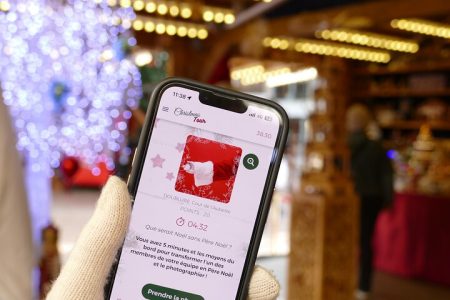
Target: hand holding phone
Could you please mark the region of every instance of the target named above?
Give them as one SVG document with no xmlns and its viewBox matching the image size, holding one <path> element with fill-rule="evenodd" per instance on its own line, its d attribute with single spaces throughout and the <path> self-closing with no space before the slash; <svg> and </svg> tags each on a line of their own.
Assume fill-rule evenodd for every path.
<svg viewBox="0 0 450 300">
<path fill-rule="evenodd" d="M 153 92 L 133 164 L 128 186 L 134 204 L 130 223 L 120 255 L 117 268 L 113 270 L 111 291 L 108 299 L 161 299 L 218 300 L 245 299 L 248 285 L 254 265 L 287 135 L 288 125 L 287 115 L 279 105 L 271 101 L 182 79 L 170 79 L 161 83 Z"/>
<path fill-rule="evenodd" d="M 108 274 L 116 255 L 118 249 L 122 243 L 127 229 L 131 212 L 131 201 L 126 184 L 117 177 L 112 176 L 107 182 L 97 203 L 96 211 L 84 228 L 77 242 L 59 276 L 48 295 L 47 300 L 56 300 L 103 299 L 104 289 Z M 276 280 L 264 269 L 256 267 L 250 287 L 249 298 L 254 299 L 275 299 L 278 294 L 279 286 Z"/>
</svg>

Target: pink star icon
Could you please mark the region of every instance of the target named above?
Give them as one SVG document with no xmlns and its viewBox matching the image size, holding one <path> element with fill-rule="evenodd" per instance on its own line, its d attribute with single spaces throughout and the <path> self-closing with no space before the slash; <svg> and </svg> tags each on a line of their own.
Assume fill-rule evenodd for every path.
<svg viewBox="0 0 450 300">
<path fill-rule="evenodd" d="M 175 147 L 176 149 L 177 150 L 181 153 L 184 149 L 185 145 L 184 143 L 177 143 L 177 146 Z"/>
<path fill-rule="evenodd" d="M 163 167 L 163 163 L 165 160 L 166 159 L 162 158 L 158 153 L 155 157 L 151 158 L 154 169 L 155 167 L 159 167 L 161 168 Z"/>
<path fill-rule="evenodd" d="M 174 177 L 173 173 L 171 172 L 167 172 L 166 176 L 166 180 L 167 179 L 171 181 Z"/>
</svg>

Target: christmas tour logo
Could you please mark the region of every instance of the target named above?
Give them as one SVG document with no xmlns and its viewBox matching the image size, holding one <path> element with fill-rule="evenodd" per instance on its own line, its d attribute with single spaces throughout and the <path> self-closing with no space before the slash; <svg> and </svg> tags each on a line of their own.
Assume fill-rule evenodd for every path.
<svg viewBox="0 0 450 300">
<path fill-rule="evenodd" d="M 176 191 L 224 203 L 228 203 L 230 200 L 242 152 L 241 148 L 227 144 L 199 137 L 190 134 L 187 138 L 175 186 Z"/>
<path fill-rule="evenodd" d="M 182 108 L 179 107 L 174 110 L 174 115 L 178 117 L 179 116 L 193 117 L 193 122 L 198 123 L 206 123 L 206 121 L 203 117 L 202 119 L 200 113 L 192 112 L 191 110 L 187 111 L 182 109 Z"/>
</svg>

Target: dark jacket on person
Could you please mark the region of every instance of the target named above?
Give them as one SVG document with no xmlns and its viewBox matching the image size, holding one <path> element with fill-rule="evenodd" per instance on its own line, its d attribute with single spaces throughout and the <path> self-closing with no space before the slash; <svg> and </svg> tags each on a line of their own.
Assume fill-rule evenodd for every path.
<svg viewBox="0 0 450 300">
<path fill-rule="evenodd" d="M 380 142 L 368 139 L 364 132 L 352 133 L 348 140 L 351 153 L 351 170 L 356 190 L 362 199 L 366 198 L 379 199 L 381 206 L 388 206 L 392 202 L 393 196 L 393 171 L 391 163 L 387 155 Z"/>
</svg>

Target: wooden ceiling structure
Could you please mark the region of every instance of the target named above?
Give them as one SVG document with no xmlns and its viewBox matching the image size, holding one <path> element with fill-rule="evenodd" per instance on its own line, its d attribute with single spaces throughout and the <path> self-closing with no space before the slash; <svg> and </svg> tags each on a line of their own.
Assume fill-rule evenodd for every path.
<svg viewBox="0 0 450 300">
<path fill-rule="evenodd" d="M 207 40 L 200 40 L 148 33 L 144 31 L 135 32 L 140 46 L 151 48 L 162 48 L 170 51 L 174 60 L 173 75 L 188 77 L 207 82 L 217 65 L 230 56 L 241 55 L 260 59 L 270 57 L 288 61 L 299 60 L 299 54 L 286 51 L 269 51 L 261 46 L 262 39 L 267 36 L 287 36 L 295 38 L 314 38 L 317 31 L 323 29 L 344 28 L 391 35 L 401 38 L 407 38 L 423 42 L 424 40 L 438 43 L 440 47 L 449 50 L 450 40 L 425 36 L 393 29 L 390 25 L 391 20 L 398 18 L 419 18 L 446 23 L 450 23 L 450 0 L 395 0 L 361 1 L 343 1 L 349 4 L 302 11 L 298 0 L 273 0 L 269 3 L 252 0 L 225 0 L 203 1 L 190 1 L 195 5 L 202 5 L 215 6 L 233 10 L 236 14 L 236 21 L 230 25 L 206 23 L 209 33 Z M 290 15 L 278 17 L 276 11 L 279 10 L 283 13 L 289 12 L 290 5 L 296 8 Z M 197 18 L 194 22 L 203 22 Z M 297 1 L 294 6 L 292 1 Z M 325 1 L 330 3 L 334 1 Z"/>
</svg>

